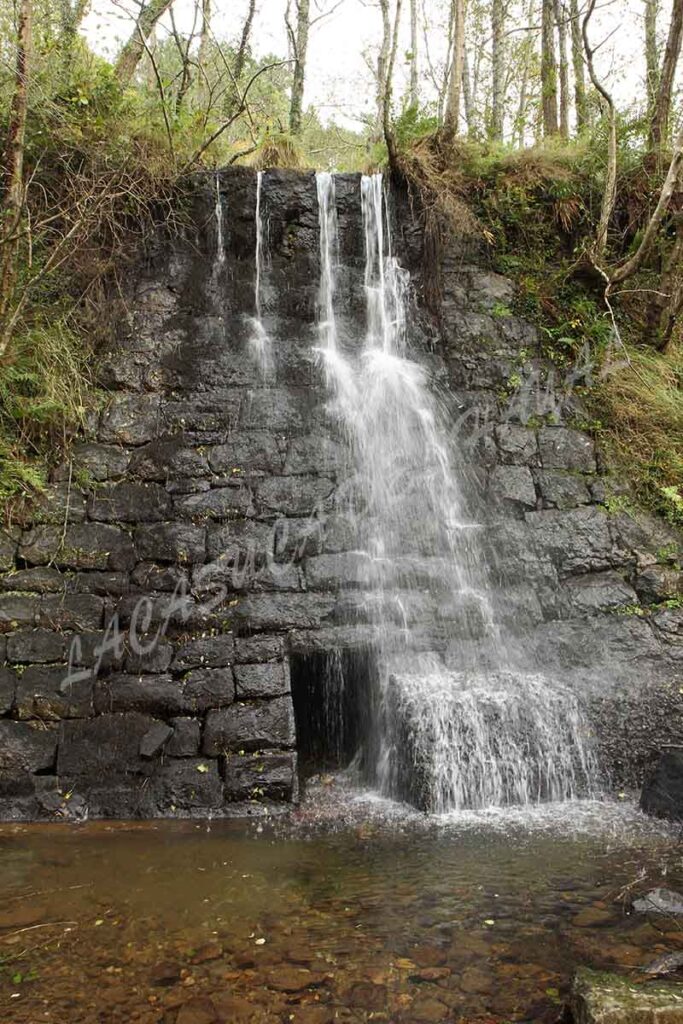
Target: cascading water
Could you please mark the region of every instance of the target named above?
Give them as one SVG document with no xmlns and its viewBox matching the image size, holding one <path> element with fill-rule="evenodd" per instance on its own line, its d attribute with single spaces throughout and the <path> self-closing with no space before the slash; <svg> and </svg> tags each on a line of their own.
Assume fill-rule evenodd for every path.
<svg viewBox="0 0 683 1024">
<path fill-rule="evenodd" d="M 386 796 L 410 800 L 430 811 L 565 799 L 590 791 L 594 768 L 577 702 L 570 692 L 541 676 L 510 671 L 505 643 L 494 616 L 477 523 L 472 521 L 460 486 L 465 471 L 448 441 L 446 409 L 430 385 L 424 368 L 408 356 L 407 322 L 409 277 L 392 254 L 390 228 L 381 174 L 361 178 L 361 195 L 365 245 L 366 336 L 360 355 L 345 351 L 338 338 L 335 311 L 338 234 L 333 175 L 317 175 L 320 230 L 319 345 L 332 395 L 331 407 L 348 437 L 356 465 L 350 503 L 365 569 L 362 611 L 376 626 L 376 647 L 381 693 L 374 725 L 372 780 Z M 444 636 L 462 640 L 462 657 L 456 668 L 447 668 L 441 655 L 429 650 L 436 624 Z M 487 665 L 468 659 L 467 651 L 487 649 Z"/>
<path fill-rule="evenodd" d="M 216 251 L 214 261 L 214 274 L 217 274 L 225 263 L 226 257 L 224 241 L 223 218 L 223 202 L 221 190 L 220 172 L 215 173 L 215 194 L 214 213 L 216 225 Z"/>
<path fill-rule="evenodd" d="M 255 360 L 261 372 L 262 376 L 266 377 L 271 369 L 272 361 L 271 341 L 263 320 L 262 311 L 262 291 L 265 268 L 264 225 L 262 206 L 263 172 L 258 170 L 256 190 L 255 227 L 255 266 L 254 289 L 254 315 L 247 318 L 250 326 L 249 345 Z"/>
</svg>

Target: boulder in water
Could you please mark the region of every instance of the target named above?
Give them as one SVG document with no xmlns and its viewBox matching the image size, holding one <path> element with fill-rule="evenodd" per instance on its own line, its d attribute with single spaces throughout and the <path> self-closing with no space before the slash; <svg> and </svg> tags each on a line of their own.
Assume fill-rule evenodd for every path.
<svg viewBox="0 0 683 1024">
<path fill-rule="evenodd" d="M 637 913 L 664 914 L 668 916 L 683 916 L 683 895 L 671 890 L 663 888 L 656 888 L 643 896 L 633 901 L 632 908 Z"/>
<path fill-rule="evenodd" d="M 650 1024 L 654 1021 L 665 1021 L 669 1024 L 681 1024 L 683 1020 L 683 991 L 680 985 L 672 983 L 643 984 L 630 982 L 628 978 L 605 972 L 598 972 L 582 968 L 576 973 L 571 996 L 571 1010 L 575 1024 Z"/>
<path fill-rule="evenodd" d="M 675 821 L 683 820 L 683 747 L 670 747 L 663 751 L 653 771 L 644 783 L 640 800 L 640 808 L 650 815 Z"/>
</svg>

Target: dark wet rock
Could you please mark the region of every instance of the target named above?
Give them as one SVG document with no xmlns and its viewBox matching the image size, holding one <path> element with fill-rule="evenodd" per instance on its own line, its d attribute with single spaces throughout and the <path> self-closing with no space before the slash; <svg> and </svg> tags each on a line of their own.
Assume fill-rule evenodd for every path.
<svg viewBox="0 0 683 1024">
<path fill-rule="evenodd" d="M 263 752 L 252 754 L 230 754 L 225 756 L 222 769 L 225 782 L 226 798 L 235 801 L 264 798 L 279 801 L 294 799 L 296 789 L 296 753 L 288 752 Z"/>
<path fill-rule="evenodd" d="M 135 711 L 164 716 L 182 716 L 229 704 L 234 700 L 234 683 L 229 669 L 198 670 L 189 674 L 185 680 L 173 679 L 169 674 L 147 675 L 134 675 L 118 674 L 96 681 L 94 697 L 96 713 Z"/>
<path fill-rule="evenodd" d="M 125 672 L 131 674 L 150 674 L 167 672 L 173 656 L 173 647 L 168 641 L 158 641 L 155 635 L 148 637 L 136 637 L 135 647 L 133 647 L 127 652 L 125 660 Z"/>
<path fill-rule="evenodd" d="M 235 659 L 236 663 L 263 662 L 273 660 L 280 660 L 284 655 L 285 649 L 284 638 L 280 635 L 269 636 L 265 635 L 259 635 L 252 637 L 238 638 L 235 642 Z"/>
<path fill-rule="evenodd" d="M 169 755 L 175 757 L 195 757 L 199 752 L 201 733 L 201 726 L 197 719 L 186 717 L 177 717 L 170 720 L 173 727 L 173 734 L 169 740 L 166 748 Z"/>
<path fill-rule="evenodd" d="M 55 666 L 29 666 L 17 680 L 15 704 L 15 713 L 19 719 L 38 719 L 42 721 L 54 721 L 66 718 L 85 718 L 93 713 L 93 682 L 91 678 L 70 678 L 68 666 L 66 664 Z"/>
<path fill-rule="evenodd" d="M 17 678 L 15 673 L 9 668 L 2 667 L 0 670 L 0 714 L 6 713 L 13 707 L 15 700 Z"/>
<path fill-rule="evenodd" d="M 677 821 L 683 820 L 683 747 L 677 747 L 663 751 L 650 775 L 645 779 L 640 798 L 640 806 L 643 811 L 656 817 Z"/>
<path fill-rule="evenodd" d="M 56 569 L 41 566 L 37 568 L 16 570 L 0 577 L 0 590 L 7 592 L 55 593 L 64 591 L 67 583 L 63 574 Z"/>
<path fill-rule="evenodd" d="M 36 722 L 20 722 L 3 719 L 0 723 L 0 769 L 8 772 L 17 771 L 35 772 L 47 770 L 54 765 L 58 736 L 56 727 Z"/>
<path fill-rule="evenodd" d="M 145 758 L 151 758 L 160 753 L 169 739 L 174 733 L 173 727 L 161 722 L 155 722 L 141 739 L 139 750 L 141 756 Z"/>
<path fill-rule="evenodd" d="M 659 914 L 677 917 L 683 915 L 683 894 L 664 888 L 657 888 L 633 900 L 632 907 L 634 912 L 642 914 Z"/>
<path fill-rule="evenodd" d="M 140 558 L 151 561 L 188 563 L 193 564 L 204 562 L 206 555 L 206 531 L 204 527 L 181 523 L 163 523 L 153 526 L 142 526 L 136 530 L 134 536 L 135 546 Z"/>
<path fill-rule="evenodd" d="M 493 468 L 489 476 L 489 491 L 492 497 L 498 502 L 508 503 L 526 508 L 535 508 L 537 503 L 536 491 L 531 473 L 527 465 L 500 465 Z"/>
<path fill-rule="evenodd" d="M 544 507 L 553 507 L 561 509 L 572 508 L 590 503 L 592 497 L 585 479 L 582 475 L 559 470 L 538 470 L 535 474 L 538 488 L 540 492 Z"/>
<path fill-rule="evenodd" d="M 495 437 L 501 456 L 501 461 L 505 464 L 516 464 L 530 466 L 539 465 L 538 443 L 535 430 L 512 424 L 503 424 L 495 428 Z"/>
<path fill-rule="evenodd" d="M 590 437 L 580 431 L 559 427 L 544 426 L 539 430 L 538 437 L 540 456 L 543 469 L 558 469 L 573 470 L 589 473 L 595 473 L 596 467 L 594 445 Z"/>
<path fill-rule="evenodd" d="M 661 565 L 652 565 L 645 569 L 636 576 L 635 587 L 642 601 L 646 604 L 653 604 L 683 597 L 683 572 L 672 567 Z"/>
<path fill-rule="evenodd" d="M 250 515 L 253 511 L 251 492 L 246 486 L 234 486 L 212 489 L 202 493 L 176 498 L 175 503 L 175 510 L 180 517 L 195 518 L 199 520 L 210 519 L 229 519 L 241 515 Z"/>
<path fill-rule="evenodd" d="M 547 552 L 562 575 L 603 570 L 611 567 L 615 557 L 613 542 L 609 527 L 609 520 L 605 512 L 598 508 L 586 507 L 566 511 L 549 510 L 526 513 L 525 520 L 530 529 L 529 540 L 539 550 Z"/>
<path fill-rule="evenodd" d="M 11 634 L 7 641 L 7 661 L 18 663 L 38 663 L 61 662 L 65 660 L 66 638 L 61 634 L 45 629 L 38 629 L 27 631 L 22 631 Z"/>
<path fill-rule="evenodd" d="M 156 805 L 162 814 L 169 813 L 187 815 L 213 810 L 219 810 L 223 804 L 223 785 L 218 773 L 218 767 L 215 761 L 206 761 L 198 759 L 177 759 L 167 758 L 155 774 L 154 787 Z"/>
<path fill-rule="evenodd" d="M 172 665 L 173 671 L 180 671 L 192 668 L 204 667 L 209 668 L 223 667 L 231 665 L 234 659 L 235 642 L 232 633 L 227 633 L 219 636 L 201 637 L 190 641 L 183 645 L 176 651 Z"/>
<path fill-rule="evenodd" d="M 153 439 L 158 432 L 160 420 L 160 397 L 156 395 L 117 395 L 103 413 L 100 422 L 99 435 L 100 441 L 117 443 L 125 445 L 140 445 Z"/>
<path fill-rule="evenodd" d="M 31 565 L 45 565 L 51 563 L 64 568 L 125 570 L 132 568 L 135 558 L 132 541 L 125 531 L 112 525 L 95 523 L 69 525 L 65 531 L 55 526 L 39 526 L 29 531 L 23 536 L 20 547 L 21 558 Z"/>
<path fill-rule="evenodd" d="M 75 444 L 71 452 L 71 466 L 67 463 L 60 467 L 55 478 L 67 481 L 74 471 L 85 472 L 92 480 L 98 482 L 112 480 L 124 476 L 128 467 L 130 459 L 129 453 L 120 447 L 114 445 L 100 444 L 92 442 L 84 442 Z"/>
<path fill-rule="evenodd" d="M 112 485 L 101 485 L 90 498 L 88 509 L 90 518 L 96 521 L 113 523 L 130 522 L 138 523 L 157 522 L 168 518 L 171 507 L 171 499 L 164 489 L 155 483 L 120 482 Z"/>
<path fill-rule="evenodd" d="M 210 708 L 220 708 L 232 703 L 235 699 L 235 684 L 232 671 L 229 666 L 218 668 L 192 669 L 183 678 L 184 693 L 192 703 L 192 710 L 202 712 Z"/>
<path fill-rule="evenodd" d="M 307 558 L 305 564 L 305 573 L 307 584 L 311 589 L 330 590 L 336 590 L 345 587 L 367 586 L 371 565 L 368 555 L 363 552 L 348 551 L 334 554 L 325 554 Z"/>
<path fill-rule="evenodd" d="M 254 750 L 292 747 L 295 741 L 294 717 L 291 698 L 281 697 L 272 700 L 249 704 L 237 704 L 230 708 L 220 711 L 210 711 L 207 717 L 204 735 L 203 749 L 206 754 L 215 756 L 225 751 Z"/>
<path fill-rule="evenodd" d="M 82 721 L 66 721 L 61 724 L 57 769 L 60 776 L 83 775 L 94 779 L 111 773 L 132 772 L 141 768 L 140 745 L 153 726 L 161 724 L 146 715 L 131 712 L 123 714 L 103 714 L 93 719 Z"/>
<path fill-rule="evenodd" d="M 683 1020 L 683 1008 L 680 986 L 669 983 L 639 984 L 624 976 L 581 968 L 576 974 L 572 988 L 570 1004 L 575 1024 L 650 1024 L 654 1021 L 678 1024 Z"/>
<path fill-rule="evenodd" d="M 235 609 L 235 615 L 238 620 L 249 622 L 254 629 L 269 630 L 300 628 L 317 628 L 332 615 L 335 605 L 334 597 L 312 593 L 285 595 L 280 594 L 264 595 L 250 595 L 239 602 Z"/>
<path fill-rule="evenodd" d="M 259 507 L 271 512 L 277 512 L 286 516 L 299 516 L 313 513 L 316 509 L 323 509 L 334 488 L 333 483 L 327 478 L 315 476 L 284 476 L 269 478 L 258 484 L 256 491 L 256 501 Z"/>
<path fill-rule="evenodd" d="M 210 467 L 215 473 L 238 477 L 243 473 L 278 471 L 282 469 L 283 458 L 275 436 L 268 430 L 242 431 L 226 444 L 213 447 L 208 455 Z"/>
<path fill-rule="evenodd" d="M 608 571 L 600 573 L 589 573 L 583 576 L 571 578 L 560 587 L 558 593 L 559 612 L 564 618 L 584 615 L 592 615 L 598 612 L 613 609 L 637 608 L 639 604 L 636 592 L 617 572 Z"/>
<path fill-rule="evenodd" d="M 282 662 L 254 663 L 235 666 L 236 699 L 241 700 L 248 698 L 273 697 L 280 696 L 290 691 L 290 683 L 288 666 Z"/>
</svg>

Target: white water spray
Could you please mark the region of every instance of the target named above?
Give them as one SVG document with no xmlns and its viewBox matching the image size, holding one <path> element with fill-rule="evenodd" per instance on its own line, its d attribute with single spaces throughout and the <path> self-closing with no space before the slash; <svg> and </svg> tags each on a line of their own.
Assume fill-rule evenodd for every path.
<svg viewBox="0 0 683 1024">
<path fill-rule="evenodd" d="M 216 172 L 214 180 L 215 186 L 215 193 L 214 212 L 216 227 L 216 250 L 214 262 L 214 273 L 216 274 L 224 264 L 226 259 L 224 240 L 223 217 L 223 202 L 220 184 L 220 172 Z"/>
<path fill-rule="evenodd" d="M 272 369 L 272 345 L 270 337 L 263 321 L 262 310 L 262 290 L 265 271 L 264 220 L 262 208 L 263 171 L 258 171 L 256 188 L 255 231 L 256 240 L 255 247 L 254 308 L 254 315 L 247 318 L 250 326 L 249 346 L 263 378 L 267 377 Z"/>
<path fill-rule="evenodd" d="M 351 506 L 365 559 L 365 614 L 377 627 L 377 653 L 381 692 L 375 731 L 373 778 L 385 795 L 411 800 L 432 811 L 564 799 L 589 791 L 593 765 L 583 737 L 585 732 L 575 697 L 553 681 L 509 671 L 504 642 L 494 616 L 477 524 L 472 522 L 459 484 L 465 474 L 449 444 L 445 409 L 430 386 L 425 369 L 407 355 L 408 276 L 391 252 L 391 234 L 381 175 L 361 178 L 361 195 L 365 245 L 366 336 L 360 356 L 344 352 L 338 341 L 335 315 L 337 243 L 334 179 L 328 174 L 318 174 L 321 274 L 319 293 L 320 348 L 332 394 L 332 408 L 348 436 L 356 467 Z M 486 648 L 490 670 L 464 662 L 456 671 L 447 669 L 439 655 L 429 653 L 429 635 L 436 622 L 447 636 L 462 638 L 464 648 Z"/>
</svg>

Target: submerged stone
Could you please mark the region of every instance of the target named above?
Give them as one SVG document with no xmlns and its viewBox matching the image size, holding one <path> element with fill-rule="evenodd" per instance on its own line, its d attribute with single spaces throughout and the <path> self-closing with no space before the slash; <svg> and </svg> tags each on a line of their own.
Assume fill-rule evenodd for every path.
<svg viewBox="0 0 683 1024">
<path fill-rule="evenodd" d="M 683 747 L 666 749 L 660 756 L 654 768 L 644 783 L 640 799 L 640 806 L 643 811 L 656 817 L 677 821 L 683 820 Z"/>
</svg>

